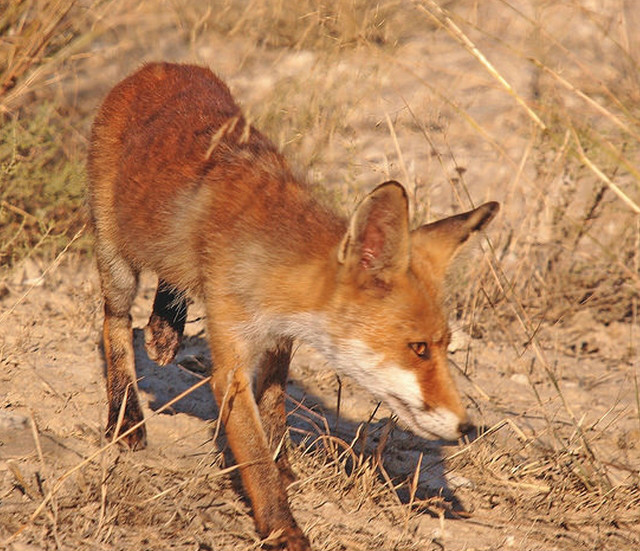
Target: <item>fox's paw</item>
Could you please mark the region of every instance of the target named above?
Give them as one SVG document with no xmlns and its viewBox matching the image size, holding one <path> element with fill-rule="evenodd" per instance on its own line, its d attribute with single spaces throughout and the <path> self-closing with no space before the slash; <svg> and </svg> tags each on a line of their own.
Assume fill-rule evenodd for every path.
<svg viewBox="0 0 640 551">
<path fill-rule="evenodd" d="M 294 525 L 283 529 L 274 530 L 266 540 L 264 540 L 264 547 L 267 549 L 283 551 L 311 551 L 310 542 L 298 526 Z"/>
<path fill-rule="evenodd" d="M 143 424 L 122 438 L 119 442 L 133 451 L 144 449 L 147 445 L 146 426 Z M 119 430 L 118 435 L 123 434 L 143 420 L 143 416 L 139 406 L 128 403 Z M 118 419 L 120 408 L 120 404 L 113 404 L 109 409 L 109 419 L 105 433 L 107 440 L 111 441 L 114 437 L 118 423 Z"/>
<path fill-rule="evenodd" d="M 181 335 L 168 321 L 157 315 L 153 314 L 150 319 L 148 325 L 144 328 L 145 348 L 150 359 L 161 365 L 166 365 L 172 362 L 179 348 L 181 341 Z"/>
<path fill-rule="evenodd" d="M 120 443 L 133 451 L 137 451 L 146 448 L 147 444 L 146 428 L 142 425 L 124 437 L 119 441 Z M 110 441 L 114 438 L 115 426 L 109 425 L 105 431 L 105 435 L 108 441 Z M 128 427 L 123 423 L 119 434 L 125 433 L 132 424 Z"/>
</svg>

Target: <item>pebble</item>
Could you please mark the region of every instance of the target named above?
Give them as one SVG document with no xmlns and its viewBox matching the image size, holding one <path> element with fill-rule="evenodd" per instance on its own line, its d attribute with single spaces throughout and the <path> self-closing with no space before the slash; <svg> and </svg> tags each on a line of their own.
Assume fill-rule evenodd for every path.
<svg viewBox="0 0 640 551">
<path fill-rule="evenodd" d="M 12 412 L 8 410 L 0 410 L 0 430 L 19 430 L 27 427 L 28 422 L 28 417 Z"/>
<path fill-rule="evenodd" d="M 512 381 L 518 384 L 524 385 L 528 385 L 529 384 L 529 380 L 527 376 L 523 374 L 519 373 L 514 373 L 510 378 Z"/>
</svg>

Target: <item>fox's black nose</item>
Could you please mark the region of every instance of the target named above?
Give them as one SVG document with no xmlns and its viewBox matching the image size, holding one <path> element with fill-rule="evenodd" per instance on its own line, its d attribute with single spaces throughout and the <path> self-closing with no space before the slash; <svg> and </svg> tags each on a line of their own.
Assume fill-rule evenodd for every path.
<svg viewBox="0 0 640 551">
<path fill-rule="evenodd" d="M 471 422 L 470 421 L 466 421 L 464 422 L 463 422 L 458 425 L 458 429 L 461 435 L 466 435 L 472 432 L 476 429 L 475 425 Z"/>
</svg>

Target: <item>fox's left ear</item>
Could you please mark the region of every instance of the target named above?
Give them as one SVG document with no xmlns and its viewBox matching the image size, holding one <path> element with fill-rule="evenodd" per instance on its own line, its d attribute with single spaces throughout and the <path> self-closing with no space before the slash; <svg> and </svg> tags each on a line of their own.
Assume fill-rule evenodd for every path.
<svg viewBox="0 0 640 551">
<path fill-rule="evenodd" d="M 459 247 L 468 239 L 471 234 L 485 227 L 498 213 L 500 206 L 498 202 L 488 202 L 473 210 L 443 219 L 436 222 L 424 225 L 411 232 L 411 249 L 414 256 L 429 258 L 434 275 L 440 278 L 444 277 L 447 268 Z"/>
<path fill-rule="evenodd" d="M 387 283 L 393 275 L 407 269 L 409 264 L 409 244 L 408 199 L 404 187 L 394 180 L 379 185 L 363 199 L 350 219 L 349 227 L 338 248 L 338 261 L 350 270 L 355 270 L 360 275 L 366 278 L 370 277 Z"/>
</svg>

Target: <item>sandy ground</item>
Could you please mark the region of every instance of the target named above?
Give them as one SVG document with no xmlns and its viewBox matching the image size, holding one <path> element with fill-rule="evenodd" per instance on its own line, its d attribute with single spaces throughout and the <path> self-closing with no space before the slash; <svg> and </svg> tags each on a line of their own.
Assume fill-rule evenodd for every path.
<svg viewBox="0 0 640 551">
<path fill-rule="evenodd" d="M 516 371 L 517 356 L 508 345 L 486 338 L 472 339 L 459 330 L 451 360 L 457 365 L 470 365 L 469 378 L 457 376 L 473 416 L 485 428 L 498 429 L 465 448 L 423 440 L 395 427 L 382 452 L 386 473 L 397 482 L 411 480 L 420 461 L 416 500 L 424 500 L 426 510 L 412 514 L 382 487 L 383 477 L 365 464 L 361 474 L 327 473 L 321 462 L 332 459 L 332 451 L 293 453 L 302 484 L 292 489 L 292 504 L 297 517 L 314 539 L 332 549 L 371 549 L 375 548 L 436 549 L 442 543 L 446 549 L 561 549 L 589 547 L 592 542 L 629 548 L 639 537 L 637 499 L 630 509 L 599 510 L 614 535 L 599 534 L 599 522 L 593 530 L 590 507 L 586 519 L 570 496 L 584 493 L 568 485 L 565 505 L 549 486 L 560 483 L 562 465 L 548 465 L 550 450 L 560 447 L 549 428 L 568 437 L 577 451 L 580 447 L 566 410 L 548 380 Z M 37 286 L 9 284 L 9 291 L 0 304 L 4 313 L 11 307 L 10 321 L 2 324 L 0 339 L 3 360 L 0 420 L 0 490 L 4 537 L 18 529 L 25 513 L 32 512 L 58 478 L 105 443 L 101 435 L 105 422 L 104 366 L 100 344 L 101 306 L 94 267 L 84 259 L 71 259 L 47 274 Z M 192 308 L 184 345 L 176 360 L 192 373 L 175 365 L 159 368 L 145 356 L 141 331 L 151 307 L 155 282 L 152 275 L 145 277 L 133 311 L 138 372 L 149 428 L 149 449 L 139 453 L 122 452 L 129 478 L 145 486 L 124 499 L 130 481 L 114 480 L 107 499 L 122 500 L 131 508 L 167 489 L 170 495 L 162 502 L 171 509 L 179 491 L 165 471 L 183 471 L 182 476 L 212 477 L 228 463 L 215 457 L 224 440 L 214 443 L 216 409 L 208 387 L 201 388 L 158 416 L 151 413 L 196 382 L 207 360 L 207 351 L 197 307 Z M 627 485 L 637 473 L 639 440 L 632 364 L 615 358 L 616 344 L 630 328 L 621 323 L 593 329 L 594 321 L 578 317 L 575 322 L 553 334 L 555 340 L 562 334 L 565 350 L 548 350 L 562 367 L 561 381 L 564 398 L 588 435 L 596 456 L 606 462 L 608 474 L 615 487 Z M 340 418 L 335 417 L 339 386 L 334 371 L 311 351 L 300 347 L 295 356 L 289 390 L 293 441 L 310 445 L 312 437 L 329 433 L 355 445 L 353 449 L 371 463 L 383 433 L 390 428 L 388 412 L 348 380 L 342 380 Z M 230 545 L 241 545 L 251 530 L 250 510 L 223 476 L 208 497 L 227 530 L 230 516 L 242 526 Z M 73 476 L 60 491 L 59 502 L 81 500 L 78 476 Z M 117 453 L 95 458 L 83 478 L 100 477 L 99 466 L 118 464 Z M 569 348 L 583 349 L 583 343 L 597 351 L 581 358 L 566 353 Z M 567 524 L 544 517 L 553 507 L 566 516 Z M 163 482 L 158 486 L 140 478 L 147 471 Z M 367 420 L 368 442 L 355 439 Z M 558 470 L 557 475 L 527 476 L 537 470 Z M 46 541 L 12 549 L 50 548 Z M 410 493 L 405 484 L 397 493 L 405 504 Z M 462 452 L 452 465 L 442 459 Z M 119 540 L 112 537 L 108 548 L 119 548 Z M 509 465 L 499 465 L 504 455 L 510 455 Z M 319 472 L 330 480 L 314 481 Z M 229 502 L 234 509 L 219 513 Z M 139 538 L 140 524 L 132 524 Z M 347 488 L 367 483 L 371 487 Z M 444 495 L 445 504 L 433 496 Z M 34 262 L 31 276 L 38 272 Z"/>
<path fill-rule="evenodd" d="M 562 297 L 547 300 L 544 313 L 529 294 L 521 304 L 529 306 L 536 339 L 528 339 L 513 307 L 489 307 L 495 288 L 489 267 L 489 246 L 478 238 L 455 272 L 452 287 L 456 293 L 451 361 L 468 409 L 481 428 L 478 439 L 456 445 L 420 439 L 390 421 L 389 412 L 347 379 L 339 381 L 331 366 L 303 346 L 296 351 L 289 386 L 294 466 L 300 480 L 289 489 L 293 512 L 316 549 L 527 549 L 636 549 L 640 543 L 640 419 L 637 382 L 639 329 L 635 317 L 616 313 L 631 304 L 629 296 L 603 290 L 591 302 L 553 314 Z M 87 460 L 105 444 L 106 397 L 100 340 L 102 311 L 96 272 L 91 259 L 68 252 L 56 266 L 29 258 L 0 285 L 0 538 L 14 551 L 50 549 L 250 549 L 258 546 L 250 514 L 225 450 L 224 431 L 217 431 L 215 403 L 206 385 L 157 415 L 152 413 L 200 379 L 209 367 L 199 305 L 191 307 L 186 339 L 174 364 L 160 369 L 145 356 L 141 332 L 150 311 L 156 281 L 151 273 L 144 276 L 133 311 L 137 367 L 149 431 L 149 448 L 137 454 L 110 449 Z M 435 32 L 413 34 L 385 56 L 361 50 L 344 51 L 328 61 L 312 50 L 256 49 L 240 36 L 222 38 L 210 33 L 189 44 L 175 34 L 169 16 L 147 21 L 143 12 L 118 41 L 104 39 L 92 57 L 77 63 L 76 80 L 61 84 L 61 94 L 72 95 L 77 109 L 90 114 L 111 85 L 146 59 L 188 60 L 207 64 L 226 77 L 236 96 L 286 151 L 295 140 L 295 156 L 347 212 L 363 191 L 389 176 L 413 183 L 416 217 L 429 218 L 458 209 L 460 192 L 450 179 L 463 176 L 475 204 L 492 198 L 503 203 L 501 218 L 487 233 L 502 252 L 500 268 L 515 282 L 541 248 L 557 239 L 553 207 L 565 207 L 562 187 L 541 176 L 540 162 L 528 162 L 531 121 L 467 52 Z M 496 40 L 487 38 L 481 44 L 516 89 L 531 95 L 544 79 L 528 64 L 514 63 Z M 576 46 L 589 45 L 583 56 L 605 71 L 613 53 L 577 31 L 571 38 L 561 7 L 547 21 L 548 32 Z M 278 123 L 307 108 L 323 129 L 278 134 Z M 505 10 L 490 20 L 493 36 L 522 37 L 522 31 Z M 571 285 L 576 297 L 585 293 L 591 276 L 578 274 Z M 465 127 L 460 105 L 492 138 Z M 615 215 L 598 230 L 603 241 L 616 235 Z M 561 54 L 534 37 L 549 64 Z M 577 193 L 567 215 L 585 203 L 589 190 Z M 30 517 L 52 489 L 55 494 L 32 521 Z M 149 47 L 149 31 L 164 39 Z M 423 138 L 426 127 L 433 149 Z"/>
</svg>

